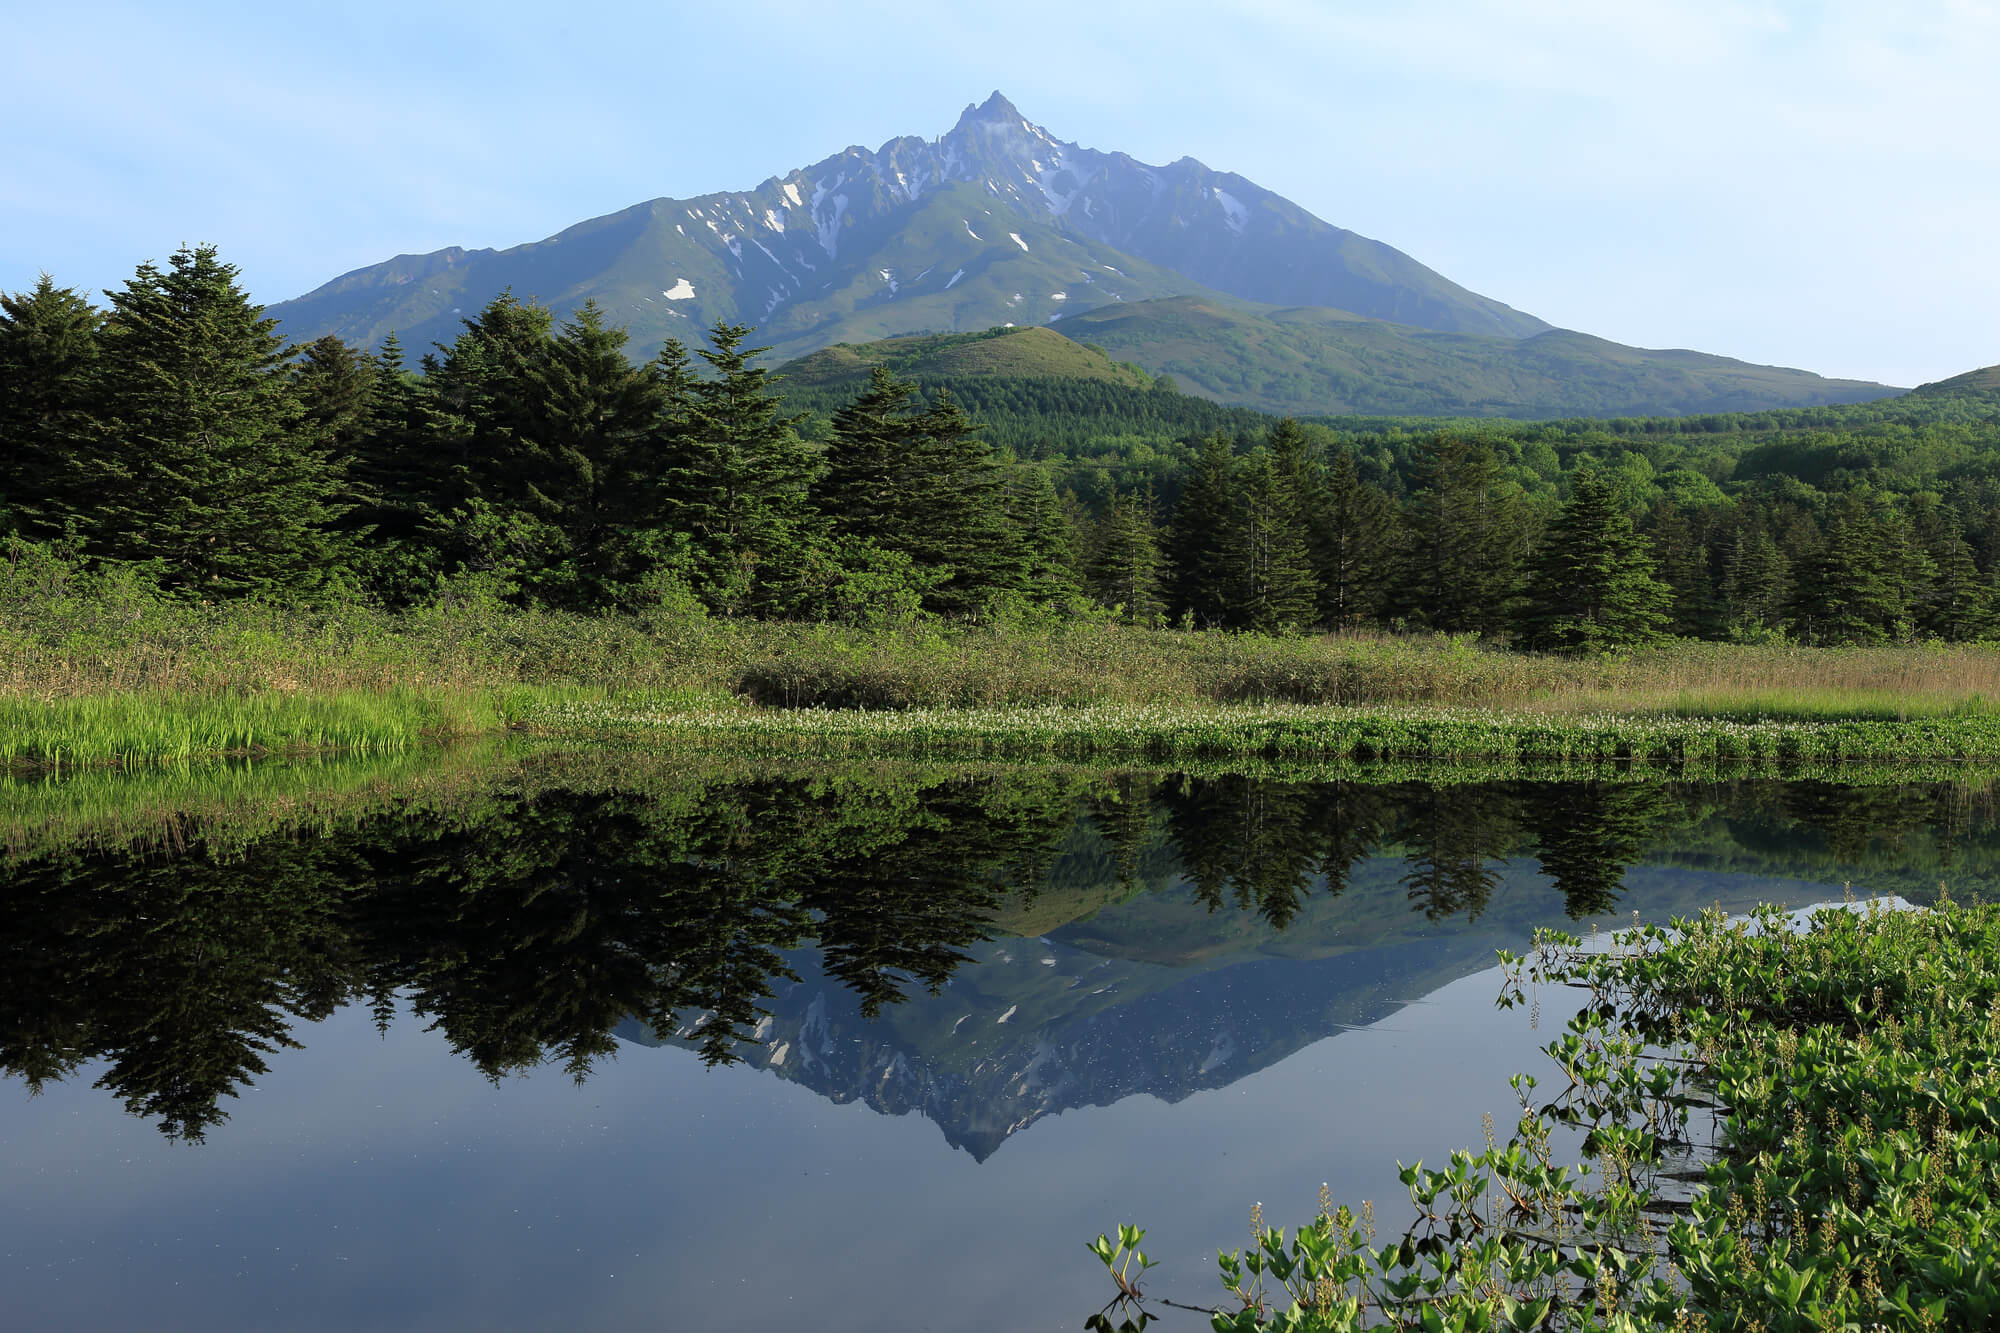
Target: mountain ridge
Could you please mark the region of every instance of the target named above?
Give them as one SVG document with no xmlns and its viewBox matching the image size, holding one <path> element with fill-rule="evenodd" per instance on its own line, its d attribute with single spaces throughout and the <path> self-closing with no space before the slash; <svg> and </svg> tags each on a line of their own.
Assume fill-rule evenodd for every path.
<svg viewBox="0 0 2000 1333">
<path fill-rule="evenodd" d="M 450 247 L 353 270 L 269 312 L 296 342 L 328 333 L 370 347 L 394 331 L 411 348 L 451 341 L 465 320 L 505 290 L 544 302 L 563 317 L 590 300 L 630 333 L 632 353 L 647 357 L 670 337 L 694 344 L 717 321 L 754 324 L 772 362 L 788 361 L 837 343 L 1005 326 L 1049 326 L 1161 300 L 1200 301 L 1232 312 L 1237 343 L 1190 360 L 1155 332 L 1117 354 L 1155 374 L 1165 370 L 1201 395 L 1286 412 L 1397 411 L 1513 415 L 1629 414 L 1655 404 L 1674 412 L 1837 401 L 1817 376 L 1762 377 L 1759 398 L 1712 394 L 1696 383 L 1680 399 L 1581 382 L 1569 393 L 1565 376 L 1621 378 L 1607 366 L 1553 364 L 1536 373 L 1493 368 L 1521 356 L 1507 347 L 1564 330 L 1453 283 L 1392 247 L 1335 226 L 1247 179 L 1186 157 L 1160 167 L 1059 139 L 1027 119 L 997 90 L 936 140 L 901 135 L 872 150 L 857 145 L 744 190 L 645 201 L 505 250 Z M 1246 385 L 1260 356 L 1323 364 L 1286 394 Z M 1886 386 L 1857 385 L 1833 391 L 1865 396 L 1893 392 Z M 1410 386 L 1457 385 L 1428 395 Z"/>
</svg>

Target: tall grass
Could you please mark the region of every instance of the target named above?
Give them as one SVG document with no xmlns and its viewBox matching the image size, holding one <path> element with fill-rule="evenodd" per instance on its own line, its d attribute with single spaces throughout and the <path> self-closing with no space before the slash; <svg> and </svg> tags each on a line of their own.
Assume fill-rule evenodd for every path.
<svg viewBox="0 0 2000 1333">
<path fill-rule="evenodd" d="M 707 616 L 695 605 L 662 606 L 638 615 L 593 617 L 515 610 L 487 600 L 449 599 L 401 615 L 359 608 L 202 607 L 162 602 L 133 581 L 85 576 L 33 549 L 0 555 L 0 762 L 96 763 L 185 758 L 197 754 L 397 749 L 437 737 L 492 732 L 533 714 L 546 726 L 559 702 L 606 703 L 633 713 L 830 709 L 881 711 L 1133 707 L 1209 710 L 1219 705 L 1419 706 L 1553 717 L 1963 723 L 1992 714 L 2000 693 L 2000 653 L 1987 646 L 1934 646 L 1841 650 L 1683 643 L 1618 658 L 1578 659 L 1516 653 L 1462 636 L 1361 634 L 1290 638 L 1146 629 L 1099 623 L 973 626 L 920 622 L 880 628 L 747 622 Z"/>
</svg>

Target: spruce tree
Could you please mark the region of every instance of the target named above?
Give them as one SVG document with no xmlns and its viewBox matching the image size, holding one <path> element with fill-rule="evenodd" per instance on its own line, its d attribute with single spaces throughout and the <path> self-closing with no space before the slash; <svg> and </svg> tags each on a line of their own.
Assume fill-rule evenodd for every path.
<svg viewBox="0 0 2000 1333">
<path fill-rule="evenodd" d="M 340 514 L 341 469 L 303 418 L 274 325 L 237 285 L 237 272 L 208 245 L 178 250 L 166 271 L 145 263 L 113 300 L 102 338 L 100 393 L 95 397 L 102 500 L 90 520 L 91 547 L 103 557 L 144 567 L 171 594 L 188 599 L 304 595 L 325 586 L 340 566 L 329 527 Z"/>
<path fill-rule="evenodd" d="M 1308 556 L 1305 530 L 1292 489 L 1280 475 L 1270 454 L 1260 449 L 1253 453 L 1238 473 L 1235 521 L 1226 538 L 1225 553 L 1231 578 L 1229 611 L 1232 625 L 1254 631 L 1268 633 L 1293 632 L 1309 626 L 1317 613 L 1318 589 Z"/>
<path fill-rule="evenodd" d="M 92 443 L 86 425 L 97 351 L 98 312 L 75 290 L 57 287 L 45 273 L 29 293 L 0 294 L 0 532 L 11 529 L 32 540 L 58 536 L 95 503 L 83 453 Z"/>
<path fill-rule="evenodd" d="M 823 459 L 824 469 L 812 485 L 812 499 L 837 537 L 874 543 L 887 549 L 902 549 L 909 539 L 910 516 L 904 512 L 901 482 L 911 454 L 917 412 L 915 383 L 896 378 L 886 367 L 877 365 L 859 396 L 834 411 Z"/>
<path fill-rule="evenodd" d="M 974 424 L 945 388 L 934 391 L 931 405 L 915 422 L 914 451 L 905 475 L 911 519 L 908 551 L 921 568 L 937 571 L 943 579 L 926 598 L 927 608 L 948 615 L 964 616 L 979 612 L 995 594 L 1023 591 L 1027 559 L 1018 534 L 1008 520 L 1002 497 L 1004 473 Z"/>
<path fill-rule="evenodd" d="M 328 334 L 300 348 L 291 368 L 292 382 L 307 424 L 319 433 L 322 441 L 337 457 L 350 457 L 369 426 L 376 362 L 362 350 L 349 346 L 336 335 Z"/>
<path fill-rule="evenodd" d="M 1543 538 L 1522 619 L 1523 638 L 1532 648 L 1585 653 L 1642 646 L 1661 637 L 1673 593 L 1655 577 L 1652 556 L 1624 513 L 1611 486 L 1594 468 L 1585 466 L 1572 477 L 1572 492 Z"/>
<path fill-rule="evenodd" d="M 711 347 L 698 352 L 714 373 L 689 385 L 686 423 L 669 449 L 663 481 L 666 515 L 674 528 L 689 535 L 696 553 L 698 589 L 711 606 L 729 612 L 757 609 L 785 612 L 811 609 L 797 605 L 799 573 L 808 562 L 818 534 L 807 490 L 820 467 L 815 452 L 798 437 L 795 418 L 783 414 L 768 371 L 751 363 L 763 348 L 745 348 L 749 326 L 722 322 L 710 331 Z"/>
<path fill-rule="evenodd" d="M 1399 521 L 1392 501 L 1380 490 L 1361 479 L 1351 454 L 1342 450 L 1328 471 L 1322 520 L 1311 544 L 1321 589 L 1321 620 L 1332 629 L 1345 629 L 1372 622 L 1380 616 L 1393 573 Z"/>
<path fill-rule="evenodd" d="M 549 586 L 544 599 L 588 610 L 616 604 L 622 589 L 640 573 L 633 549 L 634 528 L 646 515 L 652 433 L 658 428 L 662 403 L 655 371 L 633 366 L 626 354 L 626 331 L 606 326 L 597 305 L 587 301 L 559 330 L 536 374 L 540 414 L 531 448 L 521 455 L 520 493 L 530 512 L 562 533 L 566 562 L 544 576 Z"/>
<path fill-rule="evenodd" d="M 1785 611 L 1791 599 L 1789 564 L 1769 531 L 1760 521 L 1740 520 L 1729 540 L 1722 586 L 1723 612 L 1729 634 L 1739 639 L 1751 638 L 1784 628 Z"/>
<path fill-rule="evenodd" d="M 1032 464 L 1017 464 L 1011 471 L 1005 498 L 1006 513 L 1019 538 L 1023 562 L 1020 588 L 1032 605 L 1061 609 L 1081 592 L 1072 526 L 1046 468 Z"/>
<path fill-rule="evenodd" d="M 1415 492 L 1406 510 L 1404 559 L 1394 598 L 1396 610 L 1412 622 L 1440 631 L 1493 633 L 1504 626 L 1510 612 L 1526 521 L 1518 501 L 1502 482 L 1497 460 L 1489 446 L 1453 433 L 1442 433 L 1421 441 L 1414 452 Z"/>
<path fill-rule="evenodd" d="M 1909 610 L 1899 569 L 1907 553 L 1889 549 L 1897 534 L 1879 523 L 1865 492 L 1850 492 L 1840 498 L 1817 548 L 1803 565 L 1794 590 L 1793 613 L 1807 642 L 1831 645 L 1877 644 L 1889 641 L 1899 624 L 1907 621 Z"/>
<path fill-rule="evenodd" d="M 1234 449 L 1230 438 L 1218 431 L 1203 437 L 1174 510 L 1168 541 L 1170 565 L 1166 599 L 1171 616 L 1188 618 L 1197 627 L 1222 626 L 1230 620 L 1230 580 L 1226 548 L 1234 524 Z"/>
<path fill-rule="evenodd" d="M 1126 623 L 1157 624 L 1163 617 L 1164 607 L 1160 593 L 1161 558 L 1152 510 L 1153 502 L 1150 492 L 1114 492 L 1110 505 L 1093 528 L 1086 571 L 1094 594 L 1103 606 L 1116 610 Z"/>
</svg>

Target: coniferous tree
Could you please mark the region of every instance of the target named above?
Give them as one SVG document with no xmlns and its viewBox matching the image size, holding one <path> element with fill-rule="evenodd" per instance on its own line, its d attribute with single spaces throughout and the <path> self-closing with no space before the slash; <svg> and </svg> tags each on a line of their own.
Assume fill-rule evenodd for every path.
<svg viewBox="0 0 2000 1333">
<path fill-rule="evenodd" d="M 1150 493 L 1114 493 L 1109 508 L 1093 527 L 1086 570 L 1094 594 L 1105 607 L 1115 609 L 1127 623 L 1154 624 L 1163 618 L 1164 605 L 1160 593 L 1161 560 Z"/>
<path fill-rule="evenodd" d="M 376 361 L 330 333 L 300 348 L 291 370 L 293 386 L 306 420 L 336 457 L 351 458 L 361 438 L 369 430 Z"/>
<path fill-rule="evenodd" d="M 1222 432 L 1212 432 L 1200 441 L 1197 454 L 1174 509 L 1169 538 L 1170 566 L 1167 601 L 1171 615 L 1188 618 L 1196 627 L 1221 626 L 1230 620 L 1230 579 L 1226 547 L 1235 524 L 1233 443 Z"/>
<path fill-rule="evenodd" d="M 1394 597 L 1397 610 L 1411 621 L 1439 631 L 1493 633 L 1503 626 L 1510 611 L 1526 521 L 1517 501 L 1503 486 L 1496 457 L 1487 445 L 1447 432 L 1430 437 L 1419 444 L 1414 460 L 1416 489 L 1407 510 L 1402 575 Z"/>
<path fill-rule="evenodd" d="M 1864 493 L 1851 491 L 1839 501 L 1816 551 L 1811 555 L 1795 585 L 1793 609 L 1803 634 L 1809 642 L 1834 645 L 1886 643 L 1909 614 L 1899 569 L 1906 554 L 1889 548 L 1897 533 L 1885 530 Z"/>
<path fill-rule="evenodd" d="M 1785 610 L 1791 601 L 1789 564 L 1768 529 L 1760 522 L 1740 521 L 1729 540 L 1721 598 L 1729 634 L 1744 639 L 1784 628 Z"/>
<path fill-rule="evenodd" d="M 833 535 L 895 549 L 904 548 L 909 538 L 910 517 L 904 511 L 900 484 L 911 453 L 916 411 L 916 384 L 896 378 L 885 366 L 872 369 L 869 383 L 854 400 L 834 410 L 821 473 L 812 484 L 812 502 L 827 519 Z"/>
<path fill-rule="evenodd" d="M 910 554 L 921 569 L 937 572 L 938 582 L 926 598 L 927 608 L 947 615 L 964 616 L 978 613 L 997 594 L 1023 591 L 1028 560 L 1018 532 L 1009 521 L 1003 501 L 1004 473 L 976 426 L 945 388 L 935 390 L 930 407 L 916 419 L 911 462 L 905 473 L 911 515 Z"/>
<path fill-rule="evenodd" d="M 113 299 L 101 342 L 101 391 L 96 397 L 100 499 L 91 517 L 91 548 L 106 558 L 143 567 L 174 596 L 195 599 L 306 594 L 325 586 L 341 567 L 330 526 L 340 513 L 341 469 L 304 420 L 273 325 L 236 284 L 237 271 L 208 246 L 178 250 L 165 272 L 147 262 Z"/>
<path fill-rule="evenodd" d="M 1230 606 L 1231 624 L 1262 633 L 1292 632 L 1310 625 L 1317 611 L 1318 593 L 1307 550 L 1305 529 L 1293 493 L 1281 477 L 1270 454 L 1260 450 L 1252 454 L 1238 473 L 1236 514 L 1224 549 L 1231 578 Z"/>
<path fill-rule="evenodd" d="M 1047 470 L 1039 465 L 1016 465 L 1005 495 L 1005 506 L 1012 528 L 1018 533 L 1023 553 L 1022 591 L 1032 605 L 1061 608 L 1069 603 L 1081 590 L 1072 525 Z"/>
<path fill-rule="evenodd" d="M 711 347 L 698 352 L 715 374 L 689 384 L 687 424 L 670 446 L 663 483 L 667 521 L 690 537 L 696 556 L 697 591 L 714 607 L 730 612 L 758 609 L 798 611 L 795 579 L 804 567 L 817 535 L 808 490 L 818 470 L 817 456 L 797 435 L 795 418 L 783 414 L 768 371 L 751 363 L 763 349 L 743 347 L 749 327 L 723 322 L 710 331 Z"/>
<path fill-rule="evenodd" d="M 45 273 L 29 293 L 0 294 L 0 532 L 11 528 L 32 540 L 58 536 L 93 503 L 82 452 L 93 443 L 86 428 L 96 357 L 100 314 L 75 290 L 57 287 Z"/>
<path fill-rule="evenodd" d="M 1592 467 L 1583 467 L 1573 477 L 1571 495 L 1544 536 L 1522 616 L 1523 637 L 1530 646 L 1553 651 L 1596 652 L 1644 645 L 1661 637 L 1673 593 L 1654 576 L 1652 556 L 1619 505 L 1611 485 Z"/>
<path fill-rule="evenodd" d="M 1312 546 L 1321 589 L 1321 620 L 1332 629 L 1344 629 L 1368 623 L 1380 617 L 1392 574 L 1398 530 L 1394 505 L 1386 494 L 1361 479 L 1351 454 L 1343 450 L 1334 460 L 1327 477 L 1322 521 Z"/>
</svg>

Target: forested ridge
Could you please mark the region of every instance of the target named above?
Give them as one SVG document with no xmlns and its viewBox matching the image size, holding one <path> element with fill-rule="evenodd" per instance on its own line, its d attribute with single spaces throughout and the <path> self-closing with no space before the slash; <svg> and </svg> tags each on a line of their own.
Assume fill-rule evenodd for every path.
<svg viewBox="0 0 2000 1333">
<path fill-rule="evenodd" d="M 1170 385 L 872 370 L 865 381 L 788 391 L 757 359 L 752 329 L 720 323 L 700 349 L 672 342 L 645 365 L 628 358 L 625 334 L 589 305 L 561 324 L 537 304 L 504 294 L 412 364 L 393 338 L 371 355 L 331 337 L 288 348 L 212 247 L 192 247 L 138 271 L 101 309 L 50 279 L 0 302 L 0 531 L 187 601 L 369 602 L 391 608 L 474 594 L 524 606 L 617 613 L 681 600 L 727 615 L 875 622 L 928 614 L 960 619 L 1096 617 L 1272 632 L 1380 626 L 1481 633 L 1532 647 L 1590 651 L 1668 636 L 1843 643 L 1984 639 L 2000 631 L 2000 396 L 1976 379 L 1861 405 L 1715 417 L 1526 423 L 1272 418 L 1178 394 Z"/>
</svg>

